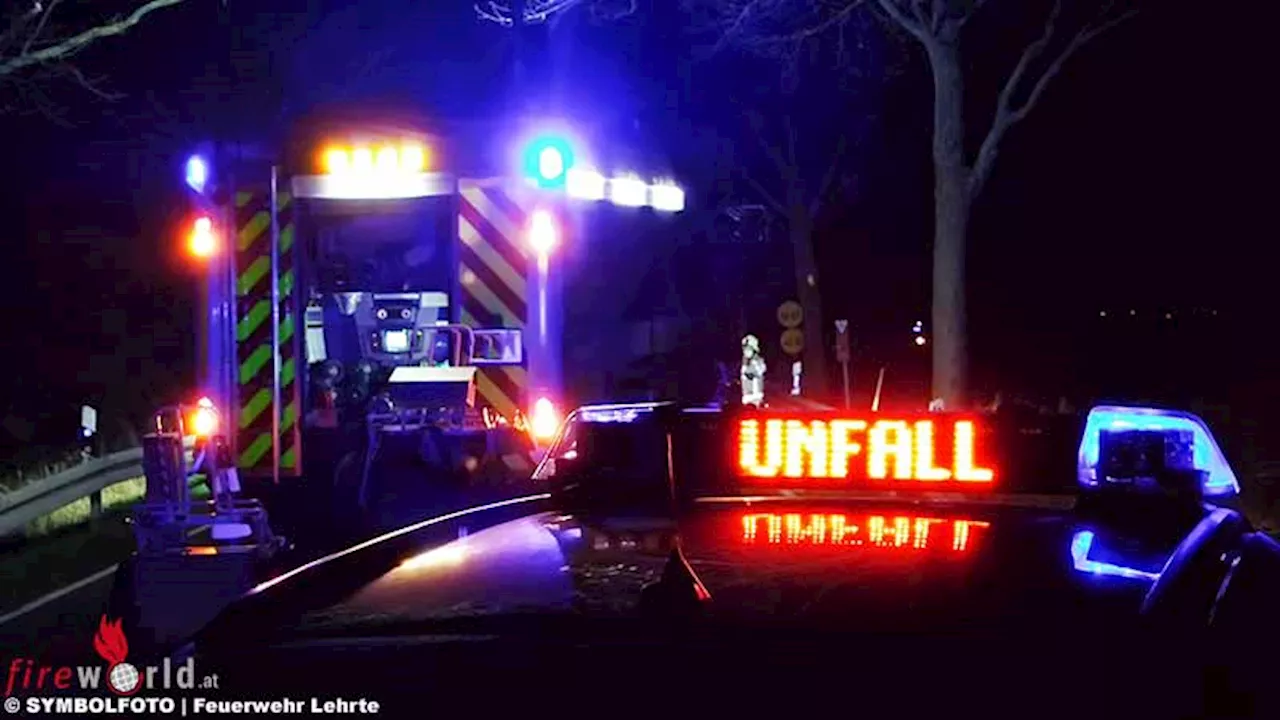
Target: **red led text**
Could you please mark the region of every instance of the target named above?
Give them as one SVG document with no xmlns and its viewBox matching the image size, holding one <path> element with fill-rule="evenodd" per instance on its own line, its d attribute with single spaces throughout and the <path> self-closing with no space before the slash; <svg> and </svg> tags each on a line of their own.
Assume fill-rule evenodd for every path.
<svg viewBox="0 0 1280 720">
<path fill-rule="evenodd" d="M 990 525 L 986 522 L 963 519 L 946 520 L 934 517 L 877 515 L 751 513 L 743 515 L 741 521 L 742 542 L 749 544 L 775 545 L 849 546 L 911 550 L 939 549 L 959 553 L 970 550 L 978 534 Z"/>
</svg>

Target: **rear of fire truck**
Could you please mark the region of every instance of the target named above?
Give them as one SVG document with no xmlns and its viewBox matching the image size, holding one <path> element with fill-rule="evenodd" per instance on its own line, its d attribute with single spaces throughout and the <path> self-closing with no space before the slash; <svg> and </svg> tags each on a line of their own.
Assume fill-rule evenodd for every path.
<svg viewBox="0 0 1280 720">
<path fill-rule="evenodd" d="M 198 192 L 210 210 L 197 221 L 202 246 L 210 256 L 204 391 L 227 416 L 232 453 L 247 488 L 268 477 L 275 488 L 303 477 L 311 488 L 334 488 L 335 506 L 350 514 L 365 514 L 401 482 L 428 483 L 445 489 L 526 480 L 536 459 L 536 445 L 554 435 L 562 407 L 599 400 L 633 355 L 618 321 L 626 301 L 614 289 L 629 282 L 617 269 L 645 262 L 606 267 L 650 238 L 640 227 L 664 233 L 666 218 L 684 208 L 683 192 L 673 185 L 597 170 L 582 142 L 563 132 L 520 129 L 507 133 L 511 173 L 465 176 L 458 168 L 485 164 L 463 161 L 470 145 L 409 129 L 346 122 L 314 123 L 296 133 L 282 162 L 272 157 L 211 161 L 213 181 Z M 232 242 L 223 254 L 216 253 L 218 229 Z"/>
<path fill-rule="evenodd" d="M 133 513 L 138 551 L 118 572 L 111 601 L 113 615 L 129 618 L 131 636 L 159 644 L 188 630 L 192 617 L 210 616 L 277 565 L 298 560 L 290 546 L 309 556 L 336 549 L 360 534 L 402 526 L 498 495 L 518 495 L 530 479 L 539 444 L 550 441 L 560 426 L 560 409 L 607 398 L 643 350 L 631 346 L 623 319 L 646 267 L 662 254 L 685 197 L 676 186 L 597 168 L 584 144 L 563 133 L 516 130 L 501 136 L 512 151 L 476 152 L 484 140 L 448 141 L 404 129 L 348 121 L 299 131 L 286 152 L 255 146 L 221 146 L 189 160 L 187 178 L 197 208 L 187 240 L 189 253 L 202 264 L 206 290 L 197 333 L 203 364 L 197 405 L 160 411 L 146 440 L 147 498 Z M 198 608 L 171 614 L 194 578 L 206 585 Z M 187 490 L 194 477 L 205 476 L 214 498 L 202 501 Z M 467 155 L 507 157 L 511 167 L 493 163 L 462 162 Z M 182 445 L 193 432 L 201 435 L 190 463 Z"/>
</svg>

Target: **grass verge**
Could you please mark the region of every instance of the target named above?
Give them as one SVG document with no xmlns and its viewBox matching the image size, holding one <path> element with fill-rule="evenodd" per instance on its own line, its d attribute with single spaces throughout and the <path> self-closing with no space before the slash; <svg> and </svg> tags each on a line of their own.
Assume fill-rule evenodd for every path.
<svg viewBox="0 0 1280 720">
<path fill-rule="evenodd" d="M 126 521 L 130 511 L 144 495 L 144 481 L 140 478 L 124 481 L 103 490 L 103 514 L 95 520 L 90 518 L 89 498 L 84 498 L 35 520 L 28 526 L 26 539 L 14 541 L 0 547 L 0 574 L 5 580 L 0 586 L 0 615 L 123 560 L 134 548 L 132 529 Z M 207 487 L 202 483 L 192 488 L 192 499 L 208 498 Z"/>
</svg>

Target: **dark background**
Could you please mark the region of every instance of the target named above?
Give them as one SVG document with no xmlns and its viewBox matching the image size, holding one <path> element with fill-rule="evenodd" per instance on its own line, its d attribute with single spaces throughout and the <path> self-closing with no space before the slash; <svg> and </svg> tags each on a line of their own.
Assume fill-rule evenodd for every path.
<svg viewBox="0 0 1280 720">
<path fill-rule="evenodd" d="M 59 444 L 73 431 L 80 401 L 102 406 L 105 426 L 136 424 L 153 404 L 186 393 L 193 376 L 192 302 L 197 271 L 181 255 L 182 225 L 188 214 L 180 167 L 191 147 L 215 137 L 270 138 L 286 120 L 323 105 L 410 100 L 447 121 L 488 119 L 524 108 L 532 97 L 590 125 L 597 139 L 686 180 L 693 212 L 706 214 L 726 201 L 754 201 L 748 185 L 729 179 L 704 148 L 709 127 L 740 150 L 738 163 L 756 176 L 768 174 L 727 97 L 771 97 L 776 91 L 776 66 L 731 55 L 695 63 L 679 13 L 655 1 L 617 24 L 594 23 L 588 11 L 566 16 L 543 43 L 535 32 L 524 76 L 513 86 L 510 33 L 475 19 L 468 3 L 276 1 L 268 14 L 247 3 L 190 2 L 86 53 L 77 61 L 123 98 L 109 103 L 69 83 L 48 88 L 62 122 L 34 113 L 3 118 L 8 153 L 2 211 L 8 227 L 0 274 L 11 302 L 3 325 L 11 358 L 1 392 L 10 452 Z M 1228 426 L 1234 455 L 1262 455 L 1266 399 L 1274 392 L 1268 206 L 1272 155 L 1262 64 L 1265 27 L 1186 3 L 1158 3 L 1073 58 L 1030 118 L 1013 132 L 977 211 L 972 236 L 970 307 L 976 388 L 1041 397 L 1152 399 L 1194 405 Z M 911 344 L 911 323 L 928 319 L 928 252 L 931 218 L 929 77 L 921 54 L 900 39 L 875 35 L 857 57 L 858 70 L 837 102 L 812 91 L 826 77 L 813 68 L 789 108 L 813 129 L 812 157 L 824 157 L 824 140 L 843 128 L 855 137 L 844 181 L 820 218 L 819 248 L 827 316 L 850 318 L 858 343 L 854 386 L 863 391 L 887 362 L 889 385 L 914 392 L 924 386 L 928 354 Z M 980 128 L 1029 26 L 1001 1 L 975 22 L 969 47 L 973 119 Z M 706 247 L 682 252 L 682 261 L 709 267 L 735 249 Z M 776 344 L 777 322 L 765 311 L 748 321 L 768 344 Z M 786 262 L 787 248 L 751 255 L 756 266 Z"/>
</svg>

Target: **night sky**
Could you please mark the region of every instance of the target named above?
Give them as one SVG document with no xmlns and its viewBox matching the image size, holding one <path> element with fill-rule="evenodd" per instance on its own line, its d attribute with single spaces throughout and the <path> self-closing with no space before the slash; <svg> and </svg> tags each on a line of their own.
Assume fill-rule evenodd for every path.
<svg viewBox="0 0 1280 720">
<path fill-rule="evenodd" d="M 1262 215 L 1275 181 L 1265 172 L 1274 149 L 1263 131 L 1260 29 L 1178 3 L 1150 3 L 1152 9 L 1086 48 L 1070 62 L 1033 115 L 1012 134 L 974 220 L 970 299 L 976 382 L 981 389 L 1016 387 L 1051 395 L 1088 369 L 1120 367 L 1091 390 L 1124 393 L 1116 384 L 1160 375 L 1159 387 L 1216 401 L 1259 393 L 1271 365 L 1267 345 L 1272 267 L 1263 248 L 1274 230 Z M 179 169 L 189 147 L 216 134 L 253 137 L 320 103 L 410 97 L 450 118 L 490 117 L 512 105 L 509 36 L 474 19 L 468 3 L 387 1 L 344 3 L 272 2 L 273 16 L 248 3 L 191 2 L 83 55 L 78 65 L 124 97 L 107 103 L 70 85 L 49 88 L 64 124 L 38 114 L 3 118 L 9 146 L 4 203 L 8 239 L 0 271 L 12 298 L 6 329 L 14 354 L 5 391 L 11 414 L 30 417 L 37 407 L 72 407 L 86 397 L 134 414 L 143 403 L 176 396 L 190 376 L 193 271 L 176 251 L 184 208 Z M 927 246 L 931 225 L 928 68 L 911 44 L 877 37 L 862 54 L 850 96 L 821 103 L 801 92 L 790 111 L 812 129 L 814 163 L 837 127 L 856 135 L 847 181 L 828 205 L 819 239 L 829 317 L 849 316 L 865 350 L 860 383 L 883 361 L 918 381 L 925 355 L 909 346 L 911 322 L 928 318 Z M 776 80 L 769 66 L 731 56 L 695 64 L 678 14 L 651 0 L 637 16 L 616 25 L 594 25 L 585 13 L 563 21 L 524 78 L 606 134 L 700 184 L 690 188 L 695 213 L 733 198 L 752 202 L 750 187 L 716 178 L 711 159 L 688 152 L 709 128 L 736 143 L 741 164 L 760 177 L 768 171 L 743 134 L 741 115 L 725 102 L 727 92 L 768 95 Z M 1000 11 L 1014 0 L 998 0 L 975 26 L 970 45 L 972 118 L 983 124 L 1025 27 Z"/>
</svg>

